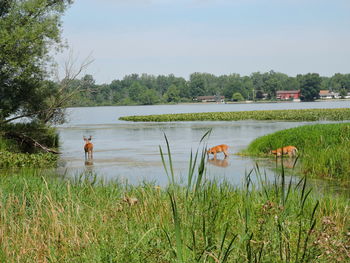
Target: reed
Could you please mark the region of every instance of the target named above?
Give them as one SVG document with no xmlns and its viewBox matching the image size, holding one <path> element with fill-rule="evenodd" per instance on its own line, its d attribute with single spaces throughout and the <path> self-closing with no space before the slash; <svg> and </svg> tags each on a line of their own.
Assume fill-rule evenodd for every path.
<svg viewBox="0 0 350 263">
<path fill-rule="evenodd" d="M 308 186 L 306 178 L 300 179 L 299 183 L 294 184 L 282 174 L 276 174 L 275 182 L 268 182 L 263 179 L 263 174 L 258 166 L 247 173 L 244 186 L 240 188 L 234 187 L 227 182 L 219 183 L 214 180 L 208 180 L 206 173 L 206 157 L 202 150 L 190 155 L 189 178 L 186 185 L 178 184 L 172 174 L 171 144 L 167 141 L 167 150 L 161 154 L 169 175 L 169 185 L 162 188 L 152 184 L 145 183 L 139 186 L 123 185 L 116 181 L 107 183 L 97 179 L 97 175 L 81 176 L 74 180 L 70 179 L 65 180 L 55 175 L 44 174 L 36 170 L 28 170 L 15 174 L 3 174 L 0 178 L 0 262 L 218 262 L 345 262 L 349 259 L 350 233 L 348 233 L 350 214 L 348 199 L 341 196 L 332 196 L 327 193 L 317 194 Z M 124 196 L 135 197 L 140 201 L 132 206 L 122 200 Z M 253 176 L 258 176 L 257 183 L 253 183 Z M 205 151 L 204 140 L 199 147 Z"/>
<path fill-rule="evenodd" d="M 340 108 L 336 109 L 310 109 L 288 110 L 274 110 L 252 111 L 222 112 L 193 113 L 171 114 L 128 116 L 118 118 L 121 120 L 139 122 L 160 122 L 183 121 L 228 121 L 251 120 L 269 120 L 292 121 L 318 121 L 322 120 L 333 121 L 339 121 L 350 120 L 350 108 Z"/>
</svg>

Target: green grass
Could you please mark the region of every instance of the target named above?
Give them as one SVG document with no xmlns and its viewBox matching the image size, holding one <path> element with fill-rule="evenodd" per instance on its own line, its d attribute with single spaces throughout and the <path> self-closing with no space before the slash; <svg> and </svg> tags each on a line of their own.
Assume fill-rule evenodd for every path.
<svg viewBox="0 0 350 263">
<path fill-rule="evenodd" d="M 250 144 L 243 154 L 256 156 L 261 155 L 266 156 L 270 150 L 282 147 L 283 146 L 292 145 L 297 147 L 299 151 L 301 168 L 304 174 L 321 176 L 329 178 L 339 178 L 350 181 L 350 123 L 339 123 L 337 124 L 325 124 L 307 125 L 280 131 L 258 138 L 252 142 Z"/>
<path fill-rule="evenodd" d="M 45 176 L 34 170 L 15 174 L 3 174 L 0 178 L 0 262 L 7 262 L 261 262 L 346 262 L 349 258 L 350 237 L 349 232 L 350 213 L 348 199 L 328 193 L 317 194 L 308 187 L 306 178 L 302 178 L 297 185 L 292 185 L 285 177 L 283 171 L 276 179 L 274 183 L 268 183 L 261 180 L 256 185 L 252 184 L 253 171 L 246 176 L 244 187 L 236 188 L 227 183 L 220 183 L 205 180 L 205 154 L 198 152 L 191 154 L 189 161 L 189 178 L 186 186 L 178 185 L 173 178 L 173 169 L 170 148 L 168 143 L 167 151 L 160 153 L 169 178 L 169 186 L 161 188 L 146 183 L 138 186 L 122 185 L 117 182 L 104 183 L 97 180 L 94 175 L 73 180 L 63 180 L 55 176 Z M 124 196 L 138 198 L 138 204 L 132 206 L 122 200 Z M 256 176 L 261 177 L 256 170 Z"/>
<path fill-rule="evenodd" d="M 147 115 L 141 116 L 127 116 L 118 118 L 121 120 L 139 122 L 159 122 L 182 121 L 227 121 L 250 120 L 270 120 L 293 121 L 315 121 L 324 120 L 337 121 L 350 120 L 350 108 L 341 108 L 339 109 L 313 109 L 291 110 L 275 110 L 253 111 L 227 112 L 190 113 L 176 114 Z"/>
</svg>

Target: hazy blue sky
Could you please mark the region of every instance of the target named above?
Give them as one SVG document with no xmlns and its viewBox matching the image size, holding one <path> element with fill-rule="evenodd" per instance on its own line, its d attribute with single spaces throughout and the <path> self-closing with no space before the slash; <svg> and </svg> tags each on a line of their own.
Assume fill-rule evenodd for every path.
<svg viewBox="0 0 350 263">
<path fill-rule="evenodd" d="M 257 71 L 264 72 L 273 70 L 293 76 L 299 73 L 317 72 L 325 76 L 330 76 L 337 72 L 350 74 L 350 0 L 180 0 L 76 0 L 63 18 L 63 36 L 76 55 L 83 59 L 91 52 L 95 60 L 87 72 L 93 75 L 98 83 L 109 83 L 115 79 L 121 79 L 124 75 L 134 73 L 144 73 L 158 75 L 171 73 L 187 78 L 194 72 L 205 72 L 217 75 L 235 73 L 247 75 Z M 67 55 L 61 55 L 56 58 L 60 64 Z"/>
</svg>

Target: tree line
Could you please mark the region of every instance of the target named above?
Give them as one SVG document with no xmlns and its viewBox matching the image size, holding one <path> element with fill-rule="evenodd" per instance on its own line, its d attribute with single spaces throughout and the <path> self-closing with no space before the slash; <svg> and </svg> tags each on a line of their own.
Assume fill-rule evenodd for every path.
<svg viewBox="0 0 350 263">
<path fill-rule="evenodd" d="M 256 72 L 248 76 L 242 76 L 238 74 L 233 74 L 217 76 L 207 73 L 192 73 L 187 81 L 182 77 L 177 77 L 172 74 L 155 76 L 147 74 L 136 74 L 126 75 L 122 80 L 114 80 L 108 84 L 96 84 L 92 75 L 86 75 L 80 79 L 74 80 L 71 84 L 72 91 L 79 86 L 81 91 L 72 99 L 70 106 L 118 105 L 150 105 L 160 103 L 168 103 L 191 102 L 199 96 L 225 96 L 226 100 L 238 101 L 243 100 L 259 100 L 263 99 L 276 100 L 276 92 L 279 90 L 301 90 L 301 100 L 306 101 L 312 101 L 318 98 L 320 90 L 327 90 L 338 92 L 345 97 L 350 90 L 350 74 L 342 74 L 338 73 L 330 77 L 323 77 L 316 73 L 300 74 L 295 77 L 291 77 L 286 74 L 273 71 L 264 73 Z"/>
</svg>

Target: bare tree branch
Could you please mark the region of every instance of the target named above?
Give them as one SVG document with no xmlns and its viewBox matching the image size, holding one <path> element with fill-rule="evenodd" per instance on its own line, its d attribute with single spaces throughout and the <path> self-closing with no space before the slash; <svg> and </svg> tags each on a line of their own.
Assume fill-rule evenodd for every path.
<svg viewBox="0 0 350 263">
<path fill-rule="evenodd" d="M 58 68 L 57 67 L 55 73 L 56 81 L 59 86 L 57 93 L 50 97 L 47 102 L 48 104 L 46 108 L 33 112 L 27 112 L 7 119 L 0 122 L 0 125 L 11 122 L 18 119 L 25 118 L 32 118 L 36 116 L 41 116 L 40 120 L 46 123 L 56 119 L 56 122 L 63 122 L 64 118 L 64 114 L 63 110 L 69 103 L 73 97 L 75 95 L 81 91 L 81 85 L 79 85 L 73 89 L 71 89 L 71 85 L 78 77 L 78 76 L 92 64 L 94 60 L 90 53 L 77 67 L 78 58 L 73 56 L 73 52 L 71 50 L 68 58 L 64 64 L 64 76 L 60 80 Z"/>
</svg>

